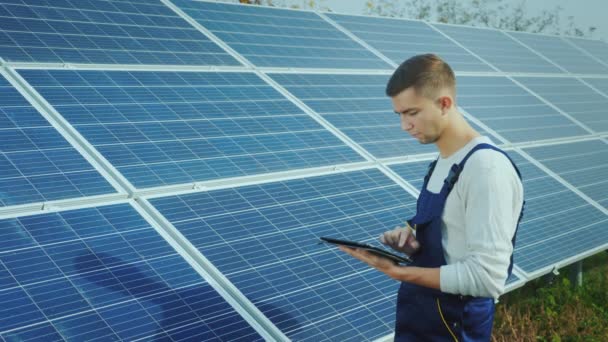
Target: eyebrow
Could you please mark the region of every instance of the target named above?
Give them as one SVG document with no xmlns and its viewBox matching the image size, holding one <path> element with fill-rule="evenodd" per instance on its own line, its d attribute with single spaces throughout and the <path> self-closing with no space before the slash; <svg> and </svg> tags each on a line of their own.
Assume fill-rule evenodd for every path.
<svg viewBox="0 0 608 342">
<path fill-rule="evenodd" d="M 404 110 L 400 112 L 399 111 L 395 111 L 396 114 L 408 114 L 408 112 L 416 111 L 420 109 L 417 108 L 416 107 L 412 108 L 409 108 Z"/>
</svg>

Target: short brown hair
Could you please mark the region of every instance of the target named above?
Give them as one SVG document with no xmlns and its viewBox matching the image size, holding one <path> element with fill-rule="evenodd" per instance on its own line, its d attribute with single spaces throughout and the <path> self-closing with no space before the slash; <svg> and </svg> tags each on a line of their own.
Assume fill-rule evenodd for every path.
<svg viewBox="0 0 608 342">
<path fill-rule="evenodd" d="M 433 54 L 423 54 L 411 57 L 402 63 L 395 71 L 389 80 L 386 87 L 386 95 L 390 97 L 394 97 L 407 88 L 413 87 L 417 93 L 433 100 L 438 91 L 443 88 L 449 88 L 455 90 L 455 78 L 454 73 L 449 65 L 439 57 Z"/>
</svg>

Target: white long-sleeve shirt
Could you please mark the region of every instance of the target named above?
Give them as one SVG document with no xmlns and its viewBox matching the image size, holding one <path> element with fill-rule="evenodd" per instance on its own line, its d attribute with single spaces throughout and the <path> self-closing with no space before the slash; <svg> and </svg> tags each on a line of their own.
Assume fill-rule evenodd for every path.
<svg viewBox="0 0 608 342">
<path fill-rule="evenodd" d="M 447 198 L 442 218 L 442 243 L 447 264 L 440 268 L 440 287 L 443 292 L 456 294 L 498 298 L 504 291 L 510 259 L 513 249 L 511 240 L 515 231 L 523 200 L 523 186 L 509 160 L 502 154 L 493 150 L 485 149 L 474 152 L 467 162 L 456 184 Z M 452 165 L 459 163 L 474 146 L 480 143 L 493 144 L 488 137 L 478 137 L 471 141 L 457 152 L 446 158 L 439 158 L 433 173 L 427 186 L 427 190 L 436 193 L 440 192 L 444 180 L 447 176 Z"/>
</svg>

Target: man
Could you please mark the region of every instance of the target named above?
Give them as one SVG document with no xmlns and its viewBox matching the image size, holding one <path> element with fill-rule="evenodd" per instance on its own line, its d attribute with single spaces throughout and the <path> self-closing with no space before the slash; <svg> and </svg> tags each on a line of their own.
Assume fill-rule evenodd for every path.
<svg viewBox="0 0 608 342">
<path fill-rule="evenodd" d="M 455 102 L 456 94 L 455 76 L 449 65 L 434 54 L 414 56 L 400 65 L 389 80 L 386 91 L 401 122 L 401 127 L 422 144 L 434 143 L 439 151 L 439 157 L 431 164 L 418 200 L 416 215 L 408 221 L 406 227 L 398 227 L 381 235 L 380 241 L 398 251 L 413 255 L 414 264 L 400 267 L 389 260 L 364 251 L 341 246 L 340 249 L 402 282 L 398 293 L 395 341 L 490 341 L 495 299 L 503 293 L 506 280 L 512 271 L 512 257 L 517 227 L 523 211 L 523 189 L 519 172 L 508 156 L 470 126 L 458 110 Z"/>
</svg>

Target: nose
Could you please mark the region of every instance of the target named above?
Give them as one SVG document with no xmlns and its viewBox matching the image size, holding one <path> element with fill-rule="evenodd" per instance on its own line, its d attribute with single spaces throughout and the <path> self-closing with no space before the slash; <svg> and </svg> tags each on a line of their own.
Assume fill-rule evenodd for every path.
<svg viewBox="0 0 608 342">
<path fill-rule="evenodd" d="M 409 131 L 413 128 L 413 124 L 407 120 L 407 115 L 400 115 L 401 128 L 405 131 Z"/>
</svg>

